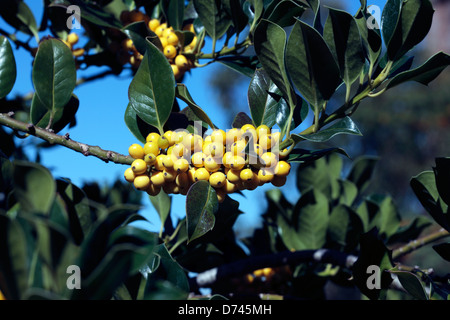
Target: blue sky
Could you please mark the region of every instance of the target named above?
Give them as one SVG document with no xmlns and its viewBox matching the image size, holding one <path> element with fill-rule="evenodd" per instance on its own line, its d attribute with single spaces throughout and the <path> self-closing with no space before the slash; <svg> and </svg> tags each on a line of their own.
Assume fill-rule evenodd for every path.
<svg viewBox="0 0 450 320">
<path fill-rule="evenodd" d="M 71 139 L 91 145 L 97 145 L 104 149 L 126 154 L 130 144 L 137 142 L 135 138 L 128 129 L 123 120 L 125 109 L 128 103 L 128 89 L 131 78 L 125 75 L 118 77 L 111 77 L 77 87 L 74 92 L 80 98 L 80 106 L 76 116 L 78 121 L 76 127 L 69 129 L 64 129 L 61 134 L 69 132 Z M 126 166 L 110 163 L 106 164 L 102 161 L 93 157 L 87 157 L 63 147 L 56 147 L 42 153 L 42 163 L 49 168 L 54 176 L 70 178 L 75 184 L 81 186 L 84 182 L 95 181 L 102 183 L 111 183 L 118 177 L 122 178 Z M 186 76 L 184 81 L 196 103 L 201 106 L 218 126 L 222 128 L 229 128 L 230 124 L 225 122 L 229 117 L 225 114 L 225 110 L 219 105 L 219 100 L 210 84 L 210 76 L 222 65 L 212 64 L 203 68 L 194 69 L 192 73 Z M 258 222 L 258 216 L 265 211 L 265 204 L 261 199 L 268 187 L 262 187 L 250 192 L 245 192 L 245 198 L 237 194 L 232 197 L 240 202 L 240 209 L 245 212 L 239 219 L 237 225 L 239 231 L 239 226 L 255 226 Z M 14 49 L 14 54 L 17 62 L 18 74 L 15 86 L 9 98 L 17 94 L 22 95 L 33 91 L 31 79 L 31 60 L 28 52 Z M 291 174 L 286 185 L 282 189 L 291 201 L 295 201 L 299 196 L 295 187 L 295 176 Z M 159 230 L 159 223 L 155 211 L 145 196 L 145 208 L 140 212 L 155 223 L 150 227 Z M 182 217 L 185 213 L 185 196 L 174 196 L 173 201 L 173 212 L 176 217 Z M 29 5 L 39 25 L 42 14 L 42 1 L 32 1 L 24 1 Z M 359 7 L 360 3 L 356 0 L 345 2 L 351 6 L 347 9 L 353 14 Z M 369 6 L 373 4 L 381 8 L 387 0 L 368 1 Z M 242 86 L 240 94 L 243 99 L 247 99 L 247 86 Z M 0 27 L 11 32 L 13 31 L 0 18 Z M 104 69 L 97 68 L 90 71 L 94 73 Z M 207 43 L 203 51 L 208 52 L 209 47 Z M 240 110 L 248 113 L 248 109 Z M 35 45 L 34 39 L 30 42 Z"/>
</svg>

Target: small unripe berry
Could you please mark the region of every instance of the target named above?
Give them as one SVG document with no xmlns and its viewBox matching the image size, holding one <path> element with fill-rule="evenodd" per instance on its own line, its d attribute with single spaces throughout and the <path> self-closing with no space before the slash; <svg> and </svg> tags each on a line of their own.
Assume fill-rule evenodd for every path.
<svg viewBox="0 0 450 320">
<path fill-rule="evenodd" d="M 129 147 L 128 151 L 130 156 L 135 159 L 143 159 L 145 155 L 144 149 L 141 145 L 137 144 L 133 144 Z"/>
<path fill-rule="evenodd" d="M 149 153 L 145 155 L 144 160 L 147 164 L 151 166 L 152 164 L 153 166 L 156 162 L 156 156 L 153 154 L 151 153 Z"/>
<path fill-rule="evenodd" d="M 145 173 L 147 169 L 147 163 L 142 159 L 137 159 L 132 162 L 131 167 L 133 171 L 136 175 L 139 175 Z"/>
<path fill-rule="evenodd" d="M 163 137 L 159 137 L 158 142 L 158 144 L 159 148 L 164 149 L 168 148 L 170 144 L 169 140 L 166 137 L 162 136 Z"/>
<path fill-rule="evenodd" d="M 224 173 L 220 172 L 216 172 L 212 174 L 211 173 L 209 180 L 210 184 L 215 188 L 220 188 L 224 187 L 226 179 L 226 177 Z"/>
</svg>

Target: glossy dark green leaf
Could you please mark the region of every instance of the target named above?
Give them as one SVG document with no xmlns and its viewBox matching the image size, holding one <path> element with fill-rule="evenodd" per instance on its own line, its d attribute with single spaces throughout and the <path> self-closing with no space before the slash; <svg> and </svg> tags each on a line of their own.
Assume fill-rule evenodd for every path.
<svg viewBox="0 0 450 320">
<path fill-rule="evenodd" d="M 32 79 L 36 94 L 44 106 L 54 115 L 58 109 L 62 108 L 68 103 L 72 96 L 73 91 L 76 85 L 76 71 L 75 62 L 73 58 L 71 50 L 61 41 L 56 39 L 48 39 L 40 43 L 33 66 L 32 75 Z"/>
<path fill-rule="evenodd" d="M 257 127 L 263 124 L 268 126 L 269 128 L 273 127 L 276 123 L 277 111 L 279 102 L 274 99 L 270 92 L 274 92 L 278 89 L 271 80 L 267 72 L 263 69 L 257 69 L 250 83 L 248 90 L 248 101 L 251 117 L 256 128 Z"/>
<path fill-rule="evenodd" d="M 253 34 L 257 25 L 258 25 L 264 11 L 264 5 L 262 1 L 258 0 L 249 0 L 244 2 L 243 7 L 244 13 L 248 16 L 250 24 L 250 33 Z"/>
<path fill-rule="evenodd" d="M 298 250 L 318 249 L 323 247 L 326 241 L 329 218 L 329 207 L 327 198 L 318 190 L 311 190 L 301 195 L 301 197 L 294 207 L 291 222 L 292 223 L 291 230 L 284 230 L 281 232 L 283 241 L 288 248 Z"/>
<path fill-rule="evenodd" d="M 237 34 L 240 34 L 244 29 L 247 25 L 248 21 L 248 17 L 244 12 L 242 5 L 243 1 L 239 0 L 224 0 L 223 4 L 227 10 L 232 20 L 232 24 Z"/>
<path fill-rule="evenodd" d="M 289 153 L 288 159 L 289 162 L 301 162 L 299 163 L 308 162 L 312 162 L 321 158 L 322 157 L 334 152 L 336 152 L 344 155 L 348 157 L 348 155 L 343 148 L 329 148 L 317 150 L 308 150 L 296 148 Z"/>
<path fill-rule="evenodd" d="M 370 229 L 376 227 L 379 232 L 380 236 L 383 236 L 388 239 L 389 238 L 396 233 L 400 226 L 401 218 L 396 204 L 392 198 L 388 196 L 370 196 L 364 201 L 372 203 L 372 207 L 376 208 L 376 211 L 370 215 L 370 222 L 368 228 Z"/>
<path fill-rule="evenodd" d="M 272 7 L 270 6 L 265 10 L 264 14 L 264 18 L 277 24 L 283 28 L 295 24 L 296 18 L 300 18 L 305 11 L 306 10 L 306 6 L 298 2 L 290 0 L 283 0 L 278 2 L 276 1 L 272 1 Z"/>
<path fill-rule="evenodd" d="M 436 180 L 435 175 L 433 171 L 425 171 L 414 177 L 409 181 L 413 191 L 420 202 L 425 209 L 438 224 L 450 232 L 450 220 L 446 214 L 448 206 L 447 207 L 440 198 L 439 193 L 436 186 Z"/>
<path fill-rule="evenodd" d="M 168 61 L 161 51 L 151 43 L 147 43 L 147 49 L 139 68 L 131 82 L 128 93 L 131 105 L 137 115 L 148 124 L 158 128 L 159 132 L 163 132 L 163 128 L 171 113 L 175 97 L 175 79 L 172 70 Z"/>
<path fill-rule="evenodd" d="M 372 300 L 376 300 L 383 296 L 386 290 L 393 280 L 389 273 L 385 270 L 389 270 L 393 267 L 391 260 L 391 251 L 387 249 L 385 245 L 377 233 L 377 229 L 373 229 L 368 232 L 361 235 L 360 242 L 360 254 L 352 269 L 353 281 L 363 294 Z M 374 284 L 373 278 L 377 276 L 373 272 L 368 272 L 369 266 L 379 266 L 379 279 L 380 288 L 369 288 L 367 284 L 369 283 Z M 369 279 L 370 276 L 373 279 Z"/>
<path fill-rule="evenodd" d="M 253 124 L 252 119 L 244 112 L 239 112 L 235 117 L 233 120 L 232 125 L 233 128 L 241 128 L 243 125 L 248 124 Z"/>
<path fill-rule="evenodd" d="M 358 158 L 353 162 L 348 175 L 347 179 L 352 182 L 356 185 L 360 193 L 362 193 L 365 191 L 369 184 L 374 172 L 376 164 L 378 163 L 378 157 L 368 156 L 363 156 Z"/>
<path fill-rule="evenodd" d="M 17 72 L 16 67 L 16 63 L 13 51 L 9 41 L 6 37 L 0 35 L 0 99 L 2 99 L 8 95 L 12 90 L 16 80 Z"/>
<path fill-rule="evenodd" d="M 365 50 L 365 55 L 367 59 L 372 66 L 376 66 L 375 65 L 381 53 L 382 47 L 382 40 L 381 36 L 380 27 L 374 16 L 371 15 L 367 10 L 367 5 L 366 1 L 361 1 L 361 6 L 355 16 L 355 20 L 358 26 L 359 30 L 362 40 L 363 46 Z"/>
<path fill-rule="evenodd" d="M 205 29 L 207 34 L 214 40 L 221 38 L 226 32 L 230 26 L 232 21 L 227 15 L 220 0 L 194 0 L 193 2 L 199 18 L 201 21 Z"/>
<path fill-rule="evenodd" d="M 169 26 L 171 26 L 176 30 L 181 30 L 183 22 L 184 17 L 185 1 L 183 0 L 161 0 L 160 3 L 163 12 L 167 22 Z"/>
<path fill-rule="evenodd" d="M 450 243 L 442 243 L 434 245 L 433 244 L 433 249 L 445 260 L 450 262 Z"/>
<path fill-rule="evenodd" d="M 157 131 L 157 129 L 143 121 L 136 113 L 136 111 L 132 107 L 130 102 L 127 106 L 125 113 L 124 118 L 125 123 L 130 131 L 141 143 L 145 143 L 147 135 L 151 132 Z"/>
<path fill-rule="evenodd" d="M 31 122 L 37 126 L 42 128 L 46 128 L 50 123 L 50 127 L 56 133 L 62 130 L 66 126 L 70 124 L 75 122 L 75 116 L 79 106 L 79 100 L 73 93 L 71 98 L 67 104 L 62 108 L 57 109 L 52 115 L 52 111 L 48 110 L 45 105 L 41 102 L 39 97 L 34 93 L 32 100 L 30 110 L 30 116 Z"/>
<path fill-rule="evenodd" d="M 429 0 L 415 0 L 401 1 L 398 0 L 394 1 L 388 1 L 383 11 L 382 18 L 383 35 L 385 40 L 388 56 L 391 61 L 396 61 L 422 41 L 428 33 L 431 27 L 434 10 Z"/>
<path fill-rule="evenodd" d="M 215 214 L 218 209 L 218 201 L 216 193 L 213 187 L 206 181 L 199 181 L 192 185 L 188 192 L 186 199 L 186 216 L 187 222 L 188 242 L 189 242 L 200 237 L 209 231 L 213 229 L 215 222 Z"/>
<path fill-rule="evenodd" d="M 180 99 L 185 102 L 197 117 L 206 123 L 212 128 L 216 128 L 215 126 L 208 116 L 194 101 L 189 92 L 185 84 L 178 83 L 176 86 L 175 95 L 178 99 Z"/>
<path fill-rule="evenodd" d="M 169 217 L 171 209 L 171 197 L 162 190 L 155 196 L 151 196 L 149 197 L 152 204 L 159 216 L 161 221 L 161 231 L 163 227 L 167 218 Z"/>
<path fill-rule="evenodd" d="M 328 19 L 325 24 L 323 36 L 336 60 L 340 70 L 341 77 L 348 87 L 360 76 L 360 75 L 364 68 L 365 62 L 364 51 L 357 23 L 353 17 L 347 12 L 331 8 L 330 7 Z"/>
<path fill-rule="evenodd" d="M 280 90 L 287 101 L 292 101 L 295 105 L 295 94 L 291 86 L 287 71 L 286 70 L 285 56 L 286 40 L 286 33 L 281 27 L 274 23 L 264 19 L 262 19 L 255 30 L 254 41 L 255 51 L 265 71 L 273 82 Z"/>
<path fill-rule="evenodd" d="M 38 164 L 24 161 L 16 161 L 14 164 L 14 194 L 21 206 L 21 210 L 28 212 L 39 212 L 44 214 L 48 214 L 54 200 L 56 188 L 55 182 L 51 174 L 48 169 Z"/>
<path fill-rule="evenodd" d="M 298 20 L 295 24 L 290 34 L 286 49 L 286 66 L 292 81 L 300 93 L 312 106 L 321 107 L 330 99 L 341 82 L 340 73 L 339 69 L 331 52 L 321 35 L 314 29 L 305 23 Z"/>
<path fill-rule="evenodd" d="M 439 157 L 435 159 L 435 165 L 433 169 L 435 175 L 436 185 L 440 198 L 450 207 L 450 158 Z"/>
<path fill-rule="evenodd" d="M 151 42 L 162 51 L 163 47 L 159 39 L 156 34 L 149 30 L 145 22 L 143 21 L 139 21 L 126 25 L 122 30 L 133 42 L 133 44 L 138 52 L 144 55 L 147 49 L 147 36 L 149 41 Z"/>
<path fill-rule="evenodd" d="M 329 140 L 335 136 L 341 134 L 348 134 L 361 136 L 362 134 L 356 125 L 350 117 L 346 117 L 337 121 L 328 127 L 321 130 L 315 133 L 307 135 L 293 134 L 293 138 L 301 138 L 309 141 L 318 142 L 324 142 Z"/>
<path fill-rule="evenodd" d="M 387 88 L 388 89 L 392 88 L 398 85 L 408 81 L 415 81 L 425 85 L 427 85 L 432 81 L 445 69 L 450 65 L 450 57 L 447 53 L 439 52 L 431 57 L 423 64 L 415 69 L 409 70 L 402 72 L 397 75 L 388 83 Z"/>
<path fill-rule="evenodd" d="M 348 206 L 341 204 L 332 208 L 330 215 L 328 227 L 328 236 L 330 240 L 337 244 L 339 248 L 346 250 L 354 250 L 357 246 L 359 242 L 359 237 L 364 231 L 363 223 L 358 215 Z"/>
<path fill-rule="evenodd" d="M 428 296 L 423 285 L 418 276 L 411 272 L 394 269 L 394 270 L 389 271 L 391 274 L 396 275 L 403 288 L 410 294 L 412 295 L 414 299 L 423 300 L 429 300 Z"/>
<path fill-rule="evenodd" d="M 235 56 L 231 57 L 219 57 L 216 61 L 233 70 L 238 72 L 243 75 L 248 76 L 246 77 L 252 78 L 256 69 L 256 68 L 260 67 L 259 61 L 256 56 Z"/>
</svg>

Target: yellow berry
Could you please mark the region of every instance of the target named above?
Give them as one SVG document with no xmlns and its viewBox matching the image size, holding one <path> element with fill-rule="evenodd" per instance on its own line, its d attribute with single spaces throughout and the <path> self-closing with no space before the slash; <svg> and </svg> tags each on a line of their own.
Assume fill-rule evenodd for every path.
<svg viewBox="0 0 450 320">
<path fill-rule="evenodd" d="M 195 179 L 195 175 L 197 168 L 195 167 L 191 167 L 188 171 L 187 173 L 188 177 L 189 183 L 193 184 L 196 180 Z"/>
<path fill-rule="evenodd" d="M 152 142 L 146 142 L 143 148 L 145 154 L 150 154 L 150 153 L 156 156 L 157 155 L 159 155 L 160 151 L 158 144 L 158 143 L 156 140 L 155 142 L 151 141 Z"/>
<path fill-rule="evenodd" d="M 242 139 L 248 142 L 252 141 L 252 143 L 256 143 L 258 139 L 257 133 L 255 128 L 254 126 L 250 124 L 245 124 L 247 125 L 242 126 L 241 131 L 242 129 Z"/>
<path fill-rule="evenodd" d="M 159 171 L 162 171 L 164 169 L 163 160 L 164 159 L 166 155 L 162 154 L 161 154 L 157 156 L 156 155 L 156 160 L 154 164 L 154 168 Z"/>
<path fill-rule="evenodd" d="M 144 149 L 141 145 L 137 144 L 133 144 L 129 147 L 128 151 L 130 156 L 135 159 L 143 159 L 145 154 Z"/>
<path fill-rule="evenodd" d="M 136 175 L 139 175 L 145 173 L 147 169 L 147 163 L 142 159 L 137 159 L 132 162 L 131 167 L 133 171 Z"/>
<path fill-rule="evenodd" d="M 172 31 L 165 36 L 167 40 L 168 45 L 170 45 L 177 46 L 179 42 L 179 39 L 176 33 Z M 164 34 L 163 35 L 164 37 Z"/>
<path fill-rule="evenodd" d="M 150 178 L 151 182 L 156 186 L 160 186 L 164 185 L 165 181 L 163 173 L 163 171 L 153 171 L 153 172 Z"/>
<path fill-rule="evenodd" d="M 173 27 L 168 27 L 164 29 L 162 36 L 163 37 L 167 38 L 170 34 L 174 33 Z"/>
<path fill-rule="evenodd" d="M 189 31 L 193 33 L 195 33 L 194 27 L 192 23 L 188 23 L 190 24 L 186 24 L 183 28 L 183 31 Z"/>
<path fill-rule="evenodd" d="M 208 181 L 209 181 L 210 176 L 210 172 L 204 168 L 199 168 L 195 171 L 194 176 L 194 180 L 197 181 L 203 180 Z"/>
<path fill-rule="evenodd" d="M 75 57 L 79 57 L 83 55 L 85 53 L 85 49 L 84 48 L 80 48 L 72 51 L 72 55 Z"/>
<path fill-rule="evenodd" d="M 146 142 L 157 142 L 159 139 L 161 137 L 159 133 L 155 132 L 152 132 L 148 134 L 146 138 Z"/>
<path fill-rule="evenodd" d="M 168 45 L 167 38 L 162 36 L 160 37 L 159 38 L 159 39 L 161 43 L 162 48 L 164 48 Z"/>
<path fill-rule="evenodd" d="M 264 150 L 267 150 L 271 148 L 273 143 L 272 139 L 272 135 L 270 134 L 264 134 L 259 138 L 258 142 L 259 146 Z"/>
<path fill-rule="evenodd" d="M 249 168 L 247 168 L 240 171 L 240 179 L 243 181 L 249 181 L 253 179 L 253 171 Z"/>
<path fill-rule="evenodd" d="M 278 160 L 276 154 L 271 152 L 266 152 L 262 154 L 261 159 L 263 166 L 267 168 L 274 167 L 276 166 Z"/>
<path fill-rule="evenodd" d="M 172 71 L 174 75 L 175 79 L 179 79 L 181 77 L 182 73 L 179 67 L 175 64 L 170 64 L 170 65 L 172 69 Z"/>
<path fill-rule="evenodd" d="M 176 143 L 178 144 L 173 145 L 172 152 L 172 154 L 176 156 L 177 157 L 182 157 L 186 152 L 187 154 L 185 145 L 181 143 Z"/>
<path fill-rule="evenodd" d="M 274 173 L 272 171 L 265 168 L 260 168 L 258 172 L 258 177 L 259 181 L 263 183 L 267 183 L 272 181 L 274 177 Z"/>
<path fill-rule="evenodd" d="M 219 170 L 221 166 L 211 155 L 207 157 L 204 162 L 204 168 L 210 172 L 215 172 Z"/>
<path fill-rule="evenodd" d="M 160 21 L 157 19 L 151 19 L 148 24 L 148 26 L 151 31 L 155 32 L 156 28 L 160 26 Z"/>
<path fill-rule="evenodd" d="M 190 182 L 189 181 L 189 177 L 187 172 L 180 172 L 176 177 L 175 182 L 179 187 L 184 188 L 188 186 Z"/>
<path fill-rule="evenodd" d="M 236 183 L 232 183 L 230 180 L 226 179 L 225 182 L 225 184 L 223 188 L 227 194 L 230 194 L 236 192 L 238 189 L 238 184 Z"/>
<path fill-rule="evenodd" d="M 256 189 L 259 186 L 260 182 L 257 173 L 256 173 L 251 170 L 251 178 L 247 178 L 247 180 L 242 180 L 242 183 L 245 189 L 252 190 Z"/>
<path fill-rule="evenodd" d="M 174 132 L 170 130 L 166 131 L 163 135 L 165 137 L 166 137 L 169 142 L 170 147 L 171 146 L 175 144 L 173 143 L 175 143 L 173 139 L 174 137 L 175 132 Z"/>
<path fill-rule="evenodd" d="M 287 162 L 283 160 L 277 163 L 274 170 L 275 175 L 280 176 L 286 176 L 289 174 L 291 167 L 291 165 Z"/>
<path fill-rule="evenodd" d="M 146 190 L 150 183 L 150 179 L 148 175 L 140 175 L 136 177 L 135 178 L 133 183 L 135 187 L 135 188 L 139 190 Z"/>
<path fill-rule="evenodd" d="M 209 144 L 208 143 L 208 148 L 209 152 L 208 152 L 210 156 L 216 158 L 223 157 L 225 150 L 225 148 L 223 144 L 219 142 L 213 142 Z"/>
<path fill-rule="evenodd" d="M 163 158 L 162 163 L 165 169 L 166 168 L 173 168 L 174 162 L 178 159 L 172 155 L 167 155 Z"/>
<path fill-rule="evenodd" d="M 133 51 L 135 48 L 134 44 L 133 43 L 132 39 L 127 38 L 129 39 L 124 40 L 124 45 L 125 49 L 129 51 Z"/>
<path fill-rule="evenodd" d="M 242 156 L 245 150 L 246 144 L 247 143 L 243 140 L 238 140 L 231 145 L 230 149 L 233 154 L 233 155 L 237 155 Z"/>
<path fill-rule="evenodd" d="M 245 160 L 243 157 L 239 156 L 233 156 L 229 165 L 231 169 L 240 170 L 245 166 Z"/>
<path fill-rule="evenodd" d="M 182 131 L 175 131 L 173 134 L 173 140 L 175 144 L 178 143 L 182 143 L 185 136 L 189 134 L 190 133 L 184 130 L 180 130 Z"/>
<path fill-rule="evenodd" d="M 226 143 L 226 137 L 227 135 L 225 131 L 221 129 L 214 129 L 210 136 L 211 138 L 211 142 L 218 142 L 223 144 L 224 146 Z"/>
<path fill-rule="evenodd" d="M 183 158 L 176 160 L 174 163 L 173 168 L 177 173 L 186 172 L 187 172 L 189 168 L 189 164 L 188 160 L 187 160 Z"/>
<path fill-rule="evenodd" d="M 169 45 L 168 43 L 168 45 L 164 47 L 164 54 L 167 58 L 171 59 L 175 58 L 177 54 L 177 50 L 176 49 L 173 45 Z"/>
<path fill-rule="evenodd" d="M 237 170 L 231 169 L 227 171 L 226 176 L 228 181 L 235 184 L 239 182 L 240 180 L 240 170 Z"/>
<path fill-rule="evenodd" d="M 220 172 L 215 172 L 211 174 L 209 180 L 210 184 L 215 188 L 220 188 L 224 187 L 226 179 L 226 177 L 224 173 Z"/>
<path fill-rule="evenodd" d="M 163 136 L 158 138 L 158 144 L 159 148 L 164 149 L 168 148 L 170 144 L 169 139 L 168 141 L 167 137 Z"/>
<path fill-rule="evenodd" d="M 160 26 L 156 27 L 154 31 L 155 33 L 158 37 L 162 37 L 163 35 L 163 31 L 164 33 L 165 27 L 162 25 L 158 25 Z"/>
<path fill-rule="evenodd" d="M 196 135 L 191 133 L 186 135 L 183 138 L 182 144 L 189 150 L 194 150 L 198 151 L 202 150 L 202 138 L 198 135 Z"/>
<path fill-rule="evenodd" d="M 257 132 L 258 139 L 265 134 L 269 134 L 270 132 L 270 128 L 266 125 L 259 125 L 256 129 L 256 134 Z"/>
<path fill-rule="evenodd" d="M 209 145 L 213 142 L 206 141 L 208 142 L 204 142 L 202 147 L 202 151 L 205 156 L 209 156 L 210 154 L 210 149 Z"/>
<path fill-rule="evenodd" d="M 130 167 L 126 169 L 124 173 L 124 177 L 126 181 L 131 182 L 129 183 L 133 182 L 136 176 L 131 167 Z"/>
<path fill-rule="evenodd" d="M 187 58 L 184 55 L 180 54 L 175 57 L 175 63 L 178 68 L 182 70 L 187 68 L 189 65 Z"/>
<path fill-rule="evenodd" d="M 156 156 L 153 154 L 151 153 L 149 153 L 145 155 L 144 160 L 147 164 L 151 166 L 152 164 L 153 166 L 156 162 Z"/>
<path fill-rule="evenodd" d="M 226 145 L 229 146 L 230 146 L 235 142 L 241 139 L 242 135 L 242 130 L 239 128 L 232 128 L 226 132 Z"/>
<path fill-rule="evenodd" d="M 167 182 L 171 182 L 175 181 L 176 175 L 177 177 L 177 172 L 171 168 L 165 168 L 163 171 L 164 180 Z"/>
<path fill-rule="evenodd" d="M 67 37 L 67 42 L 71 44 L 72 46 L 77 43 L 78 43 L 79 39 L 79 38 L 78 34 L 74 33 L 69 33 Z"/>
<path fill-rule="evenodd" d="M 234 155 L 231 151 L 229 151 L 224 154 L 222 159 L 222 163 L 225 167 L 226 168 L 230 168 L 230 165 L 232 162 Z"/>
<path fill-rule="evenodd" d="M 283 186 L 286 182 L 287 181 L 287 177 L 285 176 L 279 176 L 275 175 L 271 182 L 273 186 L 279 187 Z"/>
<path fill-rule="evenodd" d="M 204 162 L 206 158 L 206 156 L 202 153 L 204 152 L 196 152 L 192 155 L 191 159 L 191 163 L 196 167 L 202 167 L 204 166 Z"/>
</svg>

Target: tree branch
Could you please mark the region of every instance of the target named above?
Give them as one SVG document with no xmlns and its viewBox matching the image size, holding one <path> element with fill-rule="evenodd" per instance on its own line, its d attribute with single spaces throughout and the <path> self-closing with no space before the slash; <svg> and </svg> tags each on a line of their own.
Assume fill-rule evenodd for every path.
<svg viewBox="0 0 450 320">
<path fill-rule="evenodd" d="M 30 124 L 25 123 L 12 118 L 13 113 L 0 113 L 0 124 L 8 127 L 14 130 L 23 132 L 46 141 L 51 144 L 58 144 L 73 150 L 87 156 L 94 156 L 106 162 L 112 162 L 117 164 L 130 165 L 134 159 L 129 156 L 126 156 L 113 151 L 105 150 L 97 146 L 93 146 L 72 140 L 68 134 L 62 136 L 54 133 L 48 130 L 43 129 Z"/>
<path fill-rule="evenodd" d="M 441 239 L 450 236 L 450 233 L 446 230 L 442 228 L 437 231 L 430 234 L 419 239 L 418 239 L 411 241 L 406 245 L 394 250 L 392 254 L 392 258 L 394 259 L 398 259 L 400 257 L 410 253 L 413 251 L 418 249 L 430 243 Z"/>
</svg>

